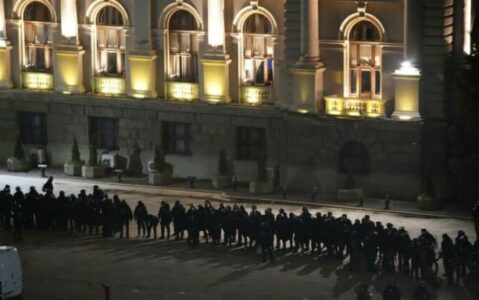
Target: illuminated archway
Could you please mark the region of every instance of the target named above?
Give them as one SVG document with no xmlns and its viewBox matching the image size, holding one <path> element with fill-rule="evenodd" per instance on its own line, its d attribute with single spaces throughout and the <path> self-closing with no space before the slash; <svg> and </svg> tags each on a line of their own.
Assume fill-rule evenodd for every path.
<svg viewBox="0 0 479 300">
<path fill-rule="evenodd" d="M 277 23 L 273 15 L 266 9 L 252 2 L 252 4 L 241 9 L 233 20 L 233 29 L 238 39 L 238 65 L 241 90 L 240 94 L 241 101 L 251 104 L 258 104 L 272 101 L 272 87 L 274 79 L 274 57 L 275 37 L 278 33 L 278 28 Z"/>
<path fill-rule="evenodd" d="M 344 55 L 344 94 L 345 98 L 372 99 L 381 99 L 382 95 L 382 51 L 383 43 L 386 38 L 386 33 L 383 25 L 377 18 L 370 14 L 361 14 L 357 13 L 350 16 L 341 24 L 340 31 L 340 38 L 345 42 Z M 366 110 L 366 107 L 359 107 L 359 111 Z M 367 105 L 365 102 L 361 105 Z"/>
</svg>

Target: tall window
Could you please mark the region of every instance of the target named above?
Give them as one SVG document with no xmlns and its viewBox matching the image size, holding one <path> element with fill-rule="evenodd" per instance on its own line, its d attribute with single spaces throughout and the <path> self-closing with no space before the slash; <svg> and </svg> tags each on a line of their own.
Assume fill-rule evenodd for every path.
<svg viewBox="0 0 479 300">
<path fill-rule="evenodd" d="M 112 118 L 94 117 L 90 117 L 89 132 L 90 137 L 94 136 L 97 140 L 97 147 L 102 149 L 115 150 L 119 148 L 119 143 L 118 145 L 119 138 L 118 123 L 118 119 Z"/>
<path fill-rule="evenodd" d="M 197 22 L 192 14 L 185 10 L 179 10 L 172 15 L 168 24 L 169 44 L 168 74 L 170 80 L 175 81 L 198 82 L 198 33 Z"/>
<path fill-rule="evenodd" d="M 191 142 L 192 138 L 191 133 L 191 124 L 186 123 L 168 122 L 163 122 L 162 126 L 163 130 L 162 135 L 163 144 L 165 153 L 169 154 L 190 155 L 192 154 L 191 147 Z"/>
<path fill-rule="evenodd" d="M 46 122 L 46 117 L 44 113 L 20 112 L 19 115 L 19 122 L 20 136 L 22 143 L 26 144 L 41 145 L 47 145 Z"/>
<path fill-rule="evenodd" d="M 123 29 L 124 21 L 120 11 L 111 6 L 107 6 L 102 9 L 99 12 L 96 19 L 97 51 L 96 56 L 96 65 L 97 75 L 106 76 L 123 76 L 125 65 L 125 33 Z"/>
<path fill-rule="evenodd" d="M 24 55 L 23 59 L 24 63 L 24 67 L 27 71 L 44 72 L 50 72 L 52 65 L 52 32 L 51 25 L 53 19 L 49 10 L 45 5 L 39 2 L 32 2 L 25 9 L 23 18 L 24 34 Z"/>
<path fill-rule="evenodd" d="M 379 31 L 375 25 L 367 21 L 361 21 L 352 28 L 349 39 L 349 73 L 350 88 L 349 93 L 351 97 L 362 98 L 381 98 L 381 86 L 382 78 L 381 74 L 382 52 L 380 43 L 381 37 Z"/>
<path fill-rule="evenodd" d="M 262 155 L 266 155 L 266 149 L 265 130 L 264 128 L 246 127 L 238 127 L 237 130 L 237 156 L 239 160 L 257 160 Z"/>
<path fill-rule="evenodd" d="M 274 67 L 273 52 L 274 46 L 272 36 L 272 26 L 270 21 L 262 14 L 252 14 L 245 22 L 243 26 L 243 66 L 242 70 L 243 84 L 248 85 L 271 85 L 273 81 L 273 65 Z"/>
</svg>

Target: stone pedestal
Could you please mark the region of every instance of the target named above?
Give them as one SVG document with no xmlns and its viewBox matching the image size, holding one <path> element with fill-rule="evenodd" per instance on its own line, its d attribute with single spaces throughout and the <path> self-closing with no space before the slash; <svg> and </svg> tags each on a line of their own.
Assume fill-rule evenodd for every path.
<svg viewBox="0 0 479 300">
<path fill-rule="evenodd" d="M 230 91 L 229 68 L 231 60 L 228 54 L 206 54 L 202 60 L 201 58 L 202 72 L 202 90 L 201 100 L 204 101 L 214 103 L 227 103 L 231 102 Z"/>
<path fill-rule="evenodd" d="M 439 200 L 427 195 L 422 194 L 417 197 L 417 207 L 422 210 L 429 211 L 439 210 L 442 208 L 442 204 Z"/>
<path fill-rule="evenodd" d="M 340 189 L 337 194 L 338 202 L 359 202 L 360 199 L 364 197 L 363 194 L 363 190 L 361 189 Z"/>
<path fill-rule="evenodd" d="M 9 88 L 13 87 L 13 85 L 11 79 L 11 51 L 12 47 L 7 43 L 9 42 L 3 41 L 7 44 L 4 45 L 6 46 L 0 47 L 0 88 Z"/>
<path fill-rule="evenodd" d="M 323 74 L 325 70 L 323 64 L 318 62 L 319 63 L 298 63 L 290 69 L 293 75 L 293 98 L 290 110 L 302 113 L 315 113 L 322 110 L 323 86 Z"/>
<path fill-rule="evenodd" d="M 230 176 L 224 175 L 218 175 L 220 176 L 215 176 L 212 181 L 213 188 L 214 187 L 219 189 L 223 188 L 227 188 L 232 186 L 232 179 Z"/>
<path fill-rule="evenodd" d="M 251 194 L 260 195 L 270 194 L 274 192 L 274 187 L 273 182 L 270 181 L 266 182 L 260 182 L 254 181 L 256 182 L 250 182 L 249 187 L 249 191 Z"/>
<path fill-rule="evenodd" d="M 408 64 L 404 65 L 392 75 L 395 81 L 395 110 L 392 116 L 393 119 L 404 121 L 414 121 L 422 119 L 419 112 L 419 86 L 420 74 L 419 70 Z"/>
<path fill-rule="evenodd" d="M 157 80 L 156 71 L 156 66 L 157 56 L 151 51 L 143 51 L 141 52 L 134 52 L 128 55 L 129 67 L 129 88 L 127 92 L 128 96 L 136 98 L 153 98 L 157 97 L 157 88 L 156 84 Z"/>
<path fill-rule="evenodd" d="M 64 164 L 64 171 L 65 175 L 70 176 L 78 176 L 82 175 L 82 167 L 84 164 L 84 162 L 68 162 Z"/>
<path fill-rule="evenodd" d="M 150 185 L 167 185 L 172 183 L 172 173 L 170 172 L 149 172 L 148 180 Z"/>
<path fill-rule="evenodd" d="M 21 172 L 28 171 L 30 166 L 29 162 L 26 160 L 20 160 L 14 157 L 12 157 L 7 159 L 7 170 L 10 172 Z"/>
<path fill-rule="evenodd" d="M 83 93 L 85 90 L 83 80 L 83 59 L 84 51 L 81 46 L 72 45 L 72 46 L 61 45 L 55 50 L 54 77 L 54 90 L 58 92 L 76 94 Z"/>
<path fill-rule="evenodd" d="M 91 179 L 103 177 L 105 176 L 105 170 L 103 167 L 99 166 L 82 166 L 81 170 L 82 176 L 82 177 Z"/>
</svg>

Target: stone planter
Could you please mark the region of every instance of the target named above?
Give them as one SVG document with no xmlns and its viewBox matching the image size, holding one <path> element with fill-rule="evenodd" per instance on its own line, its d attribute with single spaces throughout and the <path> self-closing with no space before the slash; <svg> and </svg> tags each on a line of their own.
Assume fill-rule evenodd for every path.
<svg viewBox="0 0 479 300">
<path fill-rule="evenodd" d="M 105 169 L 101 166 L 82 166 L 81 171 L 82 177 L 91 179 L 103 177 L 105 176 Z"/>
<path fill-rule="evenodd" d="M 30 165 L 28 161 L 26 160 L 20 160 L 14 157 L 11 157 L 7 159 L 7 170 L 10 172 L 21 172 L 28 171 L 30 167 Z"/>
<path fill-rule="evenodd" d="M 232 180 L 230 176 L 224 175 L 218 175 L 220 176 L 215 176 L 212 181 L 213 188 L 214 187 L 219 189 L 223 188 L 227 188 L 232 186 Z"/>
<path fill-rule="evenodd" d="M 167 185 L 172 183 L 172 172 L 149 172 L 148 180 L 150 185 Z"/>
<path fill-rule="evenodd" d="M 84 164 L 83 160 L 79 162 L 66 162 L 64 165 L 64 171 L 65 175 L 70 176 L 78 176 L 82 175 L 82 167 Z"/>
<path fill-rule="evenodd" d="M 273 193 L 274 189 L 273 182 L 269 181 L 267 182 L 250 182 L 249 187 L 249 192 L 252 194 L 260 195 L 269 194 Z"/>
<path fill-rule="evenodd" d="M 417 197 L 417 207 L 422 210 L 429 211 L 439 210 L 442 208 L 442 204 L 439 200 L 427 195 L 422 194 Z"/>
<path fill-rule="evenodd" d="M 338 202 L 359 202 L 360 199 L 364 197 L 362 189 L 342 189 L 338 191 L 337 196 Z"/>
</svg>

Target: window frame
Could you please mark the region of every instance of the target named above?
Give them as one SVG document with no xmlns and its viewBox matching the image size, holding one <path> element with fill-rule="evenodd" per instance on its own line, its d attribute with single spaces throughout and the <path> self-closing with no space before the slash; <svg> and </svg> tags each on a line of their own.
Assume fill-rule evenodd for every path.
<svg viewBox="0 0 479 300">
<path fill-rule="evenodd" d="M 173 155 L 192 156 L 192 151 L 191 147 L 193 139 L 192 136 L 192 124 L 185 122 L 178 122 L 162 121 L 162 146 L 165 154 L 169 155 Z M 183 134 L 178 134 L 178 128 L 183 125 Z M 177 145 L 181 142 L 184 143 L 183 149 Z"/>
<path fill-rule="evenodd" d="M 102 117 L 90 116 L 89 119 L 89 129 L 88 129 L 90 139 L 94 134 L 96 137 L 96 144 L 98 149 L 105 149 L 110 151 L 119 150 L 119 119 L 117 118 Z M 109 134 L 105 128 L 108 127 L 105 123 L 99 126 L 101 122 L 112 122 L 113 126 L 113 134 Z M 110 139 L 112 136 L 112 143 L 106 141 L 109 140 L 103 138 L 105 134 L 110 136 Z M 102 128 L 103 133 L 98 131 Z"/>
<path fill-rule="evenodd" d="M 265 158 L 267 153 L 266 129 L 261 127 L 245 127 L 241 126 L 236 128 L 236 156 L 237 160 L 242 161 L 255 161 L 259 159 L 261 155 Z M 256 141 L 251 137 L 256 130 L 257 139 Z M 256 151 L 251 149 L 257 148 Z"/>
<path fill-rule="evenodd" d="M 48 144 L 47 127 L 47 118 L 46 113 L 21 111 L 17 114 L 20 139 L 23 144 L 32 145 L 38 145 L 45 146 Z M 37 128 L 33 128 L 34 123 L 36 123 L 32 118 L 39 117 L 39 125 Z M 36 136 L 35 131 L 29 131 L 32 130 L 39 130 L 38 136 Z"/>
</svg>

